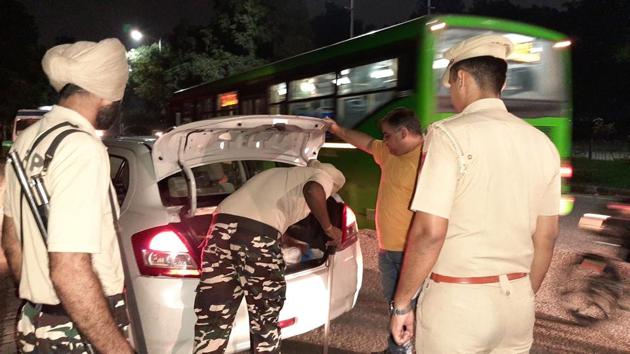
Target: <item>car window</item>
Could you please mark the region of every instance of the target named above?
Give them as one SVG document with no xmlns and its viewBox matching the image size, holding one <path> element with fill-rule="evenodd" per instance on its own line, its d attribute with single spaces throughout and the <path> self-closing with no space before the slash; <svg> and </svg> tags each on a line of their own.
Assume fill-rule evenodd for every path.
<svg viewBox="0 0 630 354">
<path fill-rule="evenodd" d="M 126 159 L 116 156 L 110 156 L 110 176 L 111 180 L 116 192 L 119 205 L 122 205 L 128 190 L 129 186 L 129 165 Z"/>
</svg>

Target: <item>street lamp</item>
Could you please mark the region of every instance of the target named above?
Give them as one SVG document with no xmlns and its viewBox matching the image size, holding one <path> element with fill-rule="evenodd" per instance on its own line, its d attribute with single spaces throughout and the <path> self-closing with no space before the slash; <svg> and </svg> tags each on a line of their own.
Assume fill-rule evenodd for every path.
<svg viewBox="0 0 630 354">
<path fill-rule="evenodd" d="M 141 41 L 144 36 L 143 33 L 136 29 L 133 29 L 130 33 L 130 37 L 135 41 Z"/>
<path fill-rule="evenodd" d="M 136 29 L 132 29 L 129 34 L 130 34 L 130 36 L 134 41 L 139 42 L 144 38 L 144 35 L 140 30 Z M 161 51 L 161 38 L 159 38 L 158 41 L 158 47 L 160 53 Z"/>
</svg>

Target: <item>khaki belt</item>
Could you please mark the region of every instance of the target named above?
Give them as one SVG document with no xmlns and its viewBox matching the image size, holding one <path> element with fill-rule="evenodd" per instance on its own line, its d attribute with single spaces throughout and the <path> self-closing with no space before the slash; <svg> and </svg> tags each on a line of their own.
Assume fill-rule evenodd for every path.
<svg viewBox="0 0 630 354">
<path fill-rule="evenodd" d="M 495 283 L 499 282 L 499 276 L 468 277 L 453 277 L 441 275 L 436 273 L 431 273 L 430 279 L 436 282 L 448 283 L 467 284 L 482 284 Z M 522 278 L 528 275 L 528 273 L 510 273 L 506 275 L 508 280 L 514 280 Z"/>
</svg>

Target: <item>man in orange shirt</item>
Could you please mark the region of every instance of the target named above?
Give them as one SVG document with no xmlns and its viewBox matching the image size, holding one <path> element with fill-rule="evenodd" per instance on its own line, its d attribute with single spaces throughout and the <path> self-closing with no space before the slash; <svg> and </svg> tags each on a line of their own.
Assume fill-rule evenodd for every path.
<svg viewBox="0 0 630 354">
<path fill-rule="evenodd" d="M 361 132 L 342 127 L 333 120 L 328 118 L 324 120 L 329 126 L 329 131 L 341 139 L 372 155 L 381 170 L 381 175 L 376 206 L 376 228 L 379 245 L 379 266 L 384 295 L 388 302 L 392 301 L 400 271 L 407 234 L 413 214 L 409 209 L 411 198 L 413 194 L 423 141 L 423 137 L 420 124 L 414 112 L 405 108 L 397 108 L 391 112 L 380 121 L 380 128 L 383 134 L 383 140 L 375 139 L 371 136 Z M 388 340 L 388 353 L 411 353 L 412 349 L 410 345 L 397 345 L 390 336 Z"/>
</svg>

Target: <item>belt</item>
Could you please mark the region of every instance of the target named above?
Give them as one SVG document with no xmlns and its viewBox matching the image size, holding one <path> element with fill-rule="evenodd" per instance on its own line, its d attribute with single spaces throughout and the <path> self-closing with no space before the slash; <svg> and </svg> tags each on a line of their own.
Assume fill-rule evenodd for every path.
<svg viewBox="0 0 630 354">
<path fill-rule="evenodd" d="M 480 284 L 495 283 L 499 282 L 499 276 L 466 277 L 453 277 L 441 275 L 436 273 L 431 273 L 430 279 L 436 282 L 450 283 L 467 284 Z M 514 280 L 522 278 L 528 275 L 528 273 L 510 273 L 506 275 L 508 280 Z"/>
</svg>

